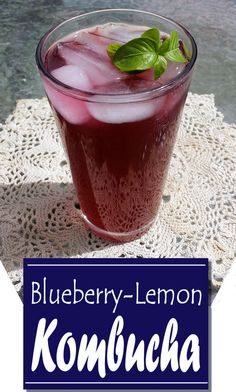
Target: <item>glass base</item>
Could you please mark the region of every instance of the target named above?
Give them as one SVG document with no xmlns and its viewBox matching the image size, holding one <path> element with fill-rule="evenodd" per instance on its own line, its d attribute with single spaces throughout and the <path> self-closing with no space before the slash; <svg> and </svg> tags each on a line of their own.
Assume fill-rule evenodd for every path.
<svg viewBox="0 0 236 392">
<path fill-rule="evenodd" d="M 134 240 L 140 237 L 147 232 L 152 225 L 155 219 L 154 218 L 151 222 L 144 226 L 136 230 L 128 232 L 110 232 L 100 228 L 91 223 L 84 214 L 81 213 L 81 216 L 84 222 L 86 227 L 90 230 L 96 235 L 103 239 L 108 240 L 114 242 L 126 242 Z"/>
</svg>

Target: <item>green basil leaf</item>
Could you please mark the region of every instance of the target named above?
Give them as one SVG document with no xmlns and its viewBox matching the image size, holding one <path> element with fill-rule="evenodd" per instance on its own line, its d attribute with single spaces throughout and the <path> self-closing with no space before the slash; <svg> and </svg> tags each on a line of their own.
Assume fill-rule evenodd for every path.
<svg viewBox="0 0 236 392">
<path fill-rule="evenodd" d="M 171 50 L 165 53 L 164 54 L 163 56 L 168 60 L 175 62 L 186 63 L 187 61 L 187 60 L 179 49 L 180 48 L 176 48 L 176 49 Z"/>
<path fill-rule="evenodd" d="M 167 61 L 164 57 L 159 55 L 154 65 L 154 78 L 157 79 L 166 71 L 167 67 Z"/>
<path fill-rule="evenodd" d="M 172 31 L 170 35 L 170 38 L 169 51 L 174 49 L 179 48 L 179 39 L 178 32 L 174 31 Z"/>
<path fill-rule="evenodd" d="M 156 49 L 158 49 L 161 43 L 160 38 L 160 32 L 157 28 L 153 28 L 151 29 L 150 29 L 144 32 L 141 36 L 141 37 L 146 38 L 148 38 L 154 41 L 156 46 Z"/>
<path fill-rule="evenodd" d="M 108 44 L 107 48 L 107 52 L 110 57 L 113 58 L 116 52 L 122 45 L 123 44 L 115 43 L 110 43 L 112 44 Z"/>
<path fill-rule="evenodd" d="M 159 54 L 164 55 L 164 53 L 168 52 L 170 44 L 170 37 L 169 37 L 165 39 L 159 48 L 158 53 Z"/>
<path fill-rule="evenodd" d="M 145 38 L 136 38 L 121 46 L 116 52 L 113 58 L 113 63 L 116 67 L 122 71 L 126 72 L 133 71 L 139 71 L 148 69 L 152 67 L 157 59 L 156 46 L 152 39 Z"/>
</svg>

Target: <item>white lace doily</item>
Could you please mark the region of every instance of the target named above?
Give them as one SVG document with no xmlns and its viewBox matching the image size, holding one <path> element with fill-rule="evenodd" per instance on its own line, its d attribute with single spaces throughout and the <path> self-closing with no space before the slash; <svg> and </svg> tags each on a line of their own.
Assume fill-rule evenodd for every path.
<svg viewBox="0 0 236 392">
<path fill-rule="evenodd" d="M 141 238 L 132 242 L 118 245 L 100 240 L 86 230 L 75 207 L 76 197 L 69 170 L 51 111 L 46 99 L 35 99 L 19 100 L 15 111 L 7 120 L 0 133 L 0 257 L 18 291 L 22 284 L 22 257 L 208 257 L 212 264 L 211 278 L 213 285 L 219 286 L 236 253 L 236 197 L 235 193 L 236 175 L 236 125 L 224 123 L 222 114 L 215 108 L 213 95 L 194 95 L 189 93 L 171 164 L 160 211 L 155 223 L 148 233 Z"/>
</svg>

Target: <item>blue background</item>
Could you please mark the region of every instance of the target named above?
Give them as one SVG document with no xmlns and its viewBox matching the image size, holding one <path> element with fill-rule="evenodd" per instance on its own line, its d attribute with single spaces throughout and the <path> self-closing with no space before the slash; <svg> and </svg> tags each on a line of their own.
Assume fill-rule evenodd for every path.
<svg viewBox="0 0 236 392">
<path fill-rule="evenodd" d="M 63 381 L 108 382 L 142 382 L 191 382 L 208 381 L 208 268 L 206 259 L 125 259 L 124 264 L 172 264 L 172 266 L 147 267 L 109 266 L 109 264 L 122 264 L 122 259 L 25 259 L 24 265 L 24 387 L 34 389 L 102 389 L 207 389 L 207 385 L 185 384 L 157 384 L 153 385 L 147 384 L 106 384 L 102 385 L 86 384 L 78 385 L 54 384 L 26 384 L 26 382 L 59 382 Z M 54 372 L 49 373 L 45 370 L 41 360 L 36 371 L 31 373 L 31 365 L 34 342 L 38 322 L 41 317 L 46 317 L 48 326 L 52 319 L 57 318 L 58 324 L 56 329 L 49 339 L 52 358 L 54 358 L 58 343 L 62 335 L 68 331 L 72 332 L 78 347 L 81 337 L 84 333 L 90 336 L 96 333 L 100 341 L 103 337 L 107 341 L 113 321 L 118 315 L 122 315 L 124 319 L 124 326 L 122 334 L 126 341 L 130 333 L 135 333 L 137 344 L 143 338 L 147 344 L 154 333 L 160 334 L 160 346 L 157 352 L 160 356 L 160 349 L 167 323 L 172 316 L 177 319 L 179 326 L 177 338 L 180 348 L 187 337 L 192 333 L 197 334 L 200 340 L 200 357 L 201 369 L 196 373 L 190 369 L 184 374 L 180 370 L 173 372 L 169 364 L 165 371 L 161 372 L 159 366 L 155 372 L 139 372 L 133 367 L 131 371 L 126 372 L 122 363 L 120 367 L 116 372 L 112 372 L 106 367 L 107 374 L 104 379 L 99 377 L 96 365 L 91 373 L 85 370 L 79 373 L 75 364 L 69 372 L 63 372 L 56 368 Z M 135 294 L 135 281 L 140 281 L 140 293 L 144 293 L 152 288 L 156 289 L 161 288 L 179 290 L 184 288 L 190 291 L 194 288 L 201 290 L 203 294 L 201 306 L 187 304 L 183 305 L 177 304 L 172 306 L 163 304 L 149 305 L 135 305 L 134 301 L 127 299 L 119 302 L 115 315 L 112 311 L 114 305 L 113 300 L 110 304 L 88 305 L 83 301 L 76 305 L 55 305 L 31 304 L 31 281 L 42 281 L 46 275 L 48 288 L 63 289 L 72 288 L 73 279 L 77 279 L 77 287 L 86 290 L 106 287 L 118 291 L 122 288 L 126 294 Z M 69 264 L 96 264 L 96 266 L 82 267 L 31 267 L 27 265 L 40 263 Z M 204 263 L 205 267 L 184 266 L 180 267 L 175 264 Z M 97 266 L 106 263 L 105 267 Z"/>
</svg>

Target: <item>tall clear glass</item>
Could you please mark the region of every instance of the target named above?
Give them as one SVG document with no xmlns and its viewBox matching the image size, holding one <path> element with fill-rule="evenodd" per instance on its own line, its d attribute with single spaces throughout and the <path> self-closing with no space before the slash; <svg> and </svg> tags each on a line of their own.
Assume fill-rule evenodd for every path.
<svg viewBox="0 0 236 392">
<path fill-rule="evenodd" d="M 87 227 L 102 238 L 114 241 L 130 241 L 142 235 L 154 222 L 161 201 L 163 190 L 181 116 L 182 111 L 186 98 L 197 53 L 195 41 L 189 32 L 181 25 L 169 19 L 152 13 L 125 9 L 108 9 L 80 15 L 61 23 L 46 33 L 39 42 L 36 53 L 36 59 L 47 96 L 51 105 L 64 146 L 68 156 L 73 179 L 81 209 L 81 214 Z M 156 27 L 165 32 L 178 31 L 180 40 L 184 42 L 189 54 L 190 60 L 183 70 L 166 83 L 149 86 L 138 92 L 118 92 L 112 89 L 106 94 L 98 89 L 92 92 L 70 86 L 70 84 L 63 83 L 49 72 L 45 62 L 47 52 L 54 44 L 70 34 L 97 25 L 103 25 L 111 22 L 139 26 Z"/>
</svg>

